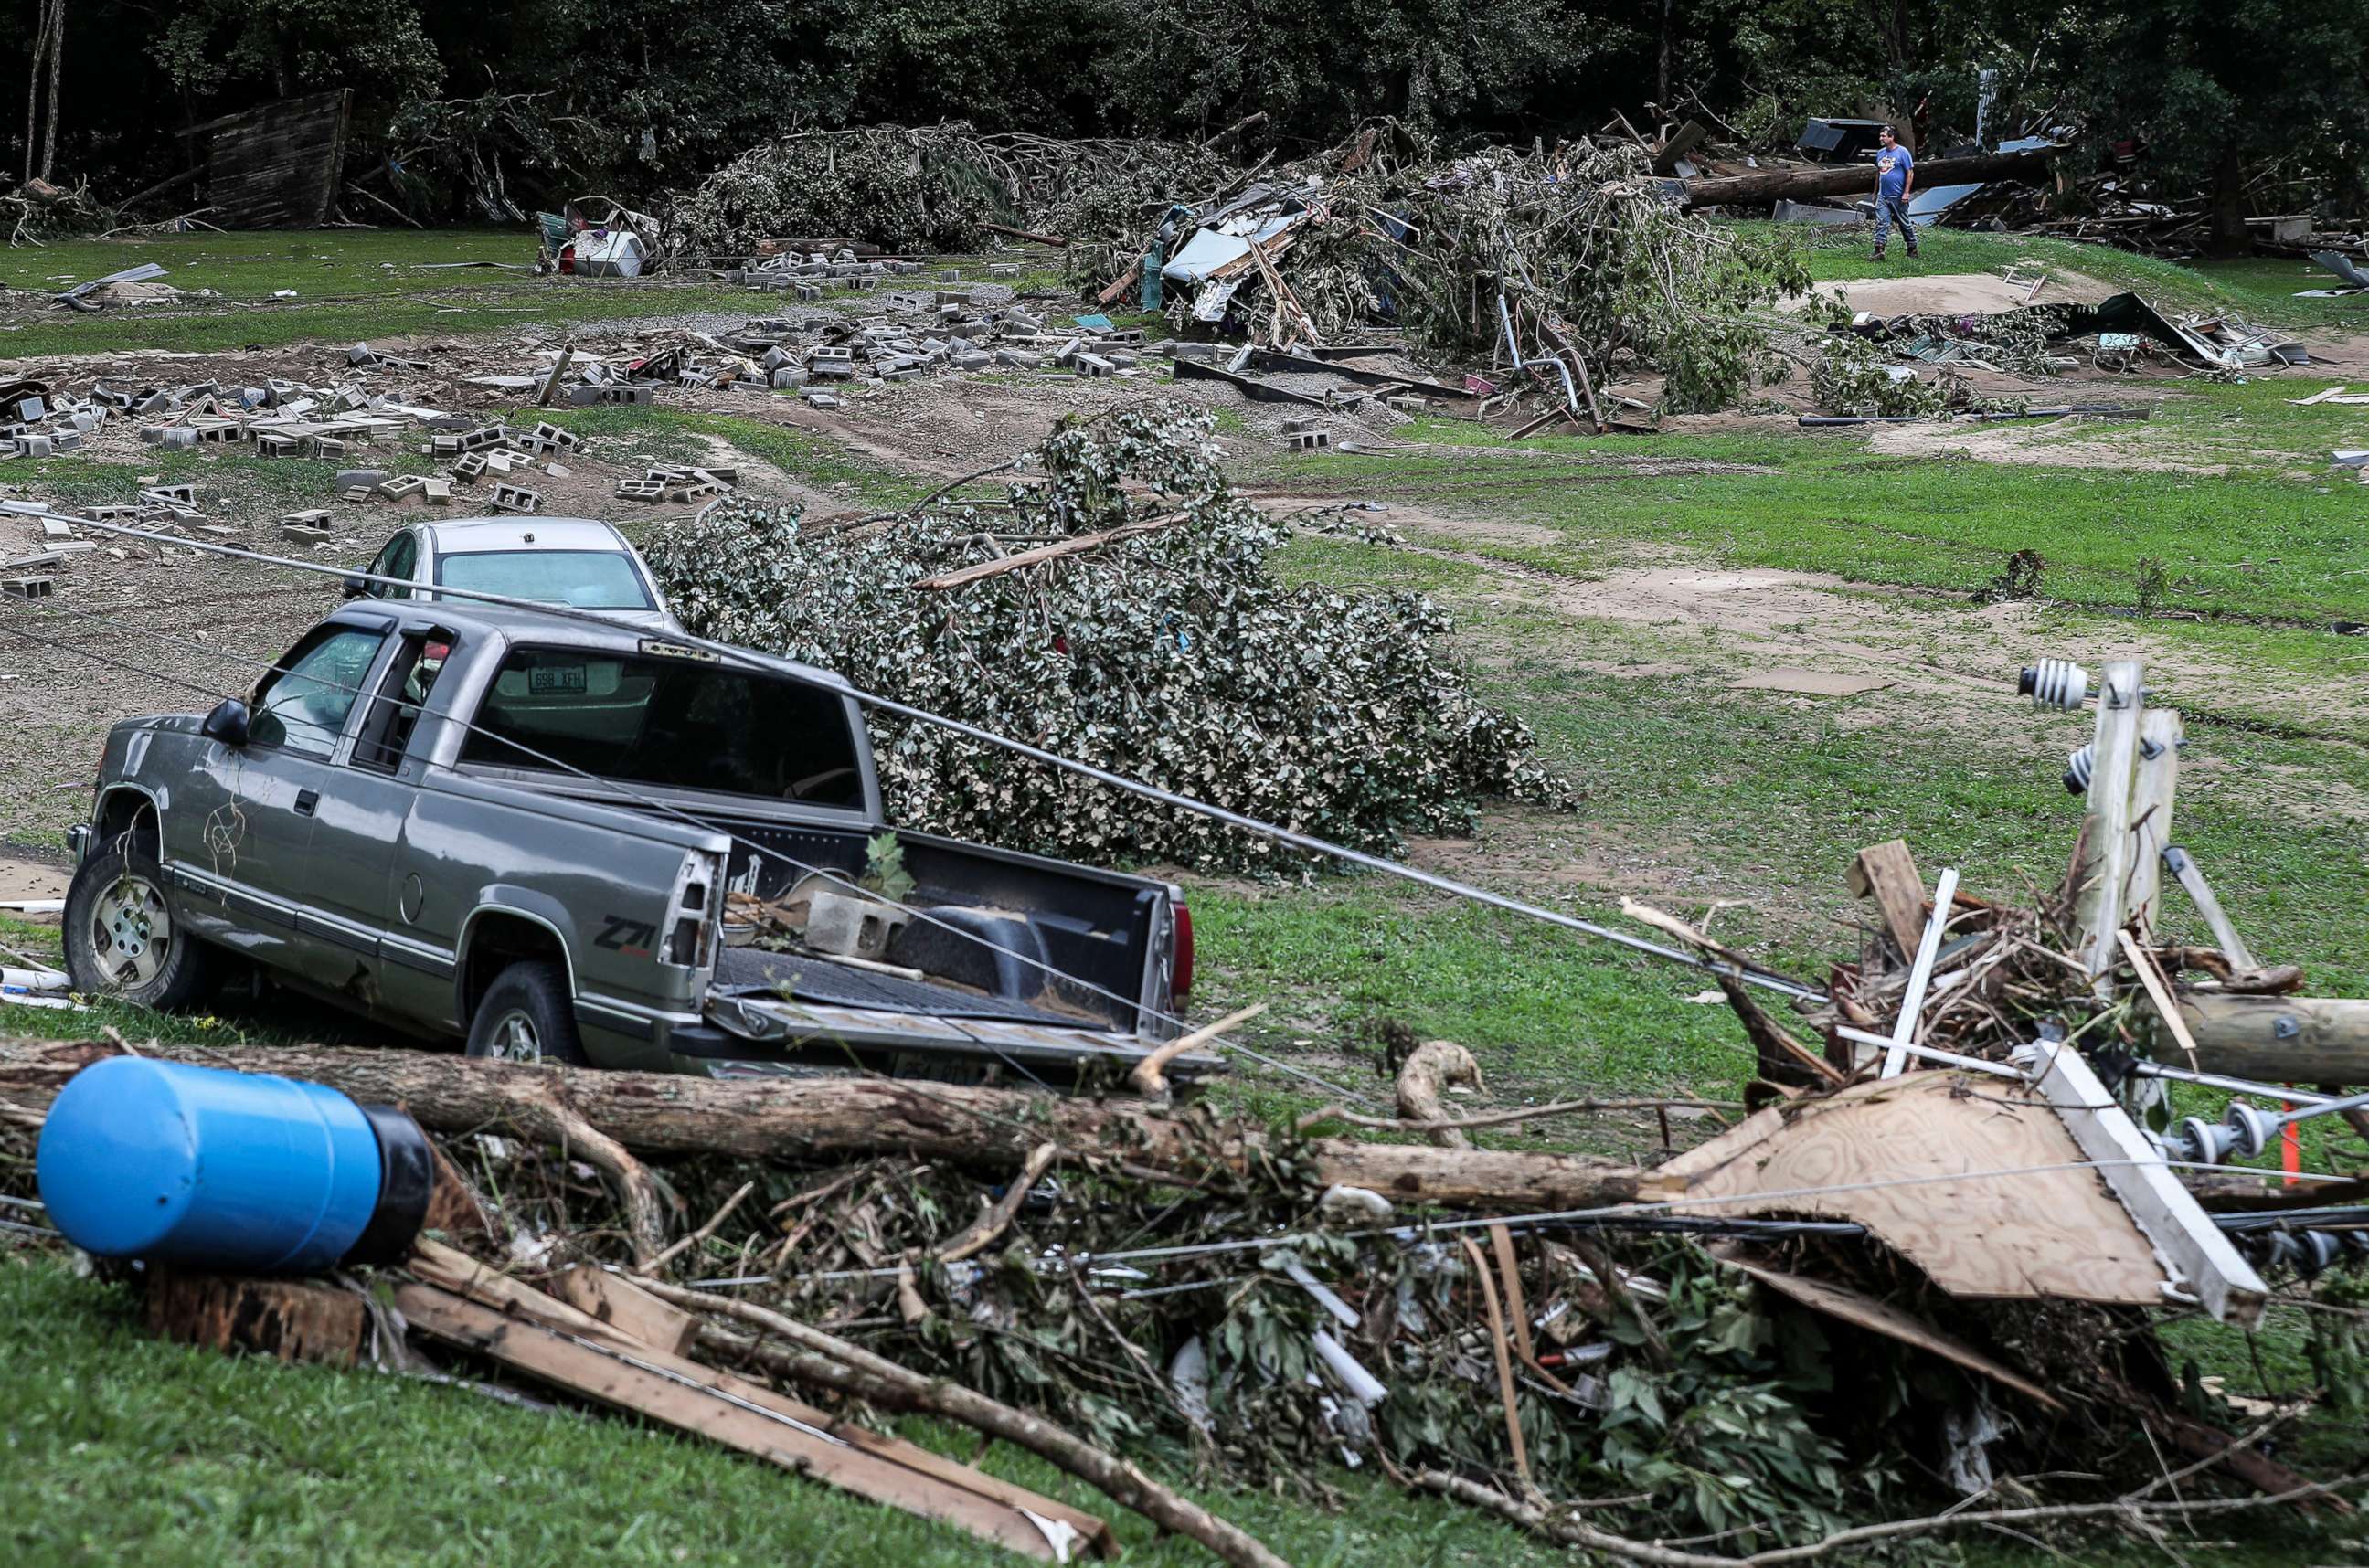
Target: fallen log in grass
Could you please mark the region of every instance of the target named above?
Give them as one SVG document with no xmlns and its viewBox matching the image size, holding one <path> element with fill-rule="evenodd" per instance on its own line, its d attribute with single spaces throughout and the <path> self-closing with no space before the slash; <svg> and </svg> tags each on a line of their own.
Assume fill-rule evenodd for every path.
<svg viewBox="0 0 2369 1568">
<path fill-rule="evenodd" d="M 138 1047 L 144 1055 L 321 1082 L 363 1103 L 399 1104 L 430 1130 L 451 1133 L 502 1125 L 579 1143 L 586 1129 L 612 1150 L 606 1165 L 629 1189 L 647 1178 L 635 1157 L 720 1154 L 756 1160 L 821 1162 L 892 1152 L 1001 1170 L 1019 1170 L 1040 1145 L 1057 1143 L 1067 1163 L 1098 1163 L 1188 1185 L 1295 1161 L 1311 1183 L 1365 1187 L 1408 1204 L 1481 1209 L 1574 1208 L 1629 1202 L 1640 1197 L 1642 1174 L 1633 1168 L 1578 1156 L 1363 1142 L 1340 1139 L 1280 1140 L 1251 1124 L 1152 1113 L 1138 1102 L 867 1078 L 732 1081 L 481 1060 L 423 1051 L 312 1047 L 230 1048 L 155 1043 Z M 37 1111 L 83 1066 L 129 1048 L 108 1041 L 0 1042 L 0 1100 Z M 637 1248 L 655 1254 L 654 1236 L 636 1235 Z"/>
</svg>

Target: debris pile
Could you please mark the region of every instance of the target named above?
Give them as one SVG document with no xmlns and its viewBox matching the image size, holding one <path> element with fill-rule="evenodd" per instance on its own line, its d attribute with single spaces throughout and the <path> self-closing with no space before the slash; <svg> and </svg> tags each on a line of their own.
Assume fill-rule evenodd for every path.
<svg viewBox="0 0 2369 1568">
<path fill-rule="evenodd" d="M 2277 1169 L 2238 1167 L 2314 1117 L 2369 1121 L 2369 1104 L 2292 1082 L 2369 1081 L 2369 1002 L 2299 997 L 2300 973 L 2257 962 L 2173 836 L 2182 737 L 2179 714 L 2147 704 L 2141 667 L 2045 662 L 2020 679 L 2038 708 L 2097 712 L 2094 736 L 2065 766 L 2083 817 L 2064 883 L 2021 909 L 1925 882 L 1903 841 L 1860 851 L 1848 884 L 1876 910 L 1860 953 L 1821 990 L 1770 973 L 1678 919 L 1633 902 L 1623 910 L 1712 971 L 1757 1054 L 1742 1102 L 1585 1099 L 1455 1117 L 1439 1088 L 1479 1077 L 1462 1047 L 1383 1030 L 1396 1116 L 1353 1111 L 1354 1092 L 1298 1117 L 1220 1116 L 1161 1078 L 1159 1051 L 1082 1094 L 851 1074 L 665 1078 L 397 1051 L 273 1047 L 254 1062 L 390 1111 L 365 1136 L 425 1129 L 407 1232 L 359 1204 L 335 1284 L 152 1265 L 145 1282 L 158 1331 L 225 1348 L 430 1372 L 486 1362 L 1054 1561 L 1108 1525 L 866 1429 L 872 1413 L 928 1412 L 1032 1450 L 1229 1562 L 1276 1568 L 1272 1550 L 1147 1475 L 1147 1463 L 1322 1500 L 1333 1458 L 1608 1556 L 1680 1568 L 1992 1524 L 2174 1518 L 2192 1507 L 2347 1509 L 2346 1482 L 2312 1482 L 2259 1441 L 2296 1411 L 2244 1412 L 2174 1365 L 2152 1313 L 2254 1327 L 2281 1282 L 2297 1299 L 2369 1253 L 2369 1211 L 2331 1203 L 2357 1183 L 2286 1194 Z M 1253 567 L 1280 532 L 1226 491 L 1196 423 L 1140 413 L 1060 431 L 1006 495 L 846 526 L 828 564 L 704 612 L 754 616 L 787 590 L 819 622 L 925 620 L 964 681 L 1047 651 L 1093 670 L 1086 647 L 1150 625 L 1159 657 L 1244 687 L 1274 681 L 1278 664 L 1344 658 L 1304 625 L 1267 634 L 1289 657 L 1255 662 L 1203 600 L 1269 598 Z M 136 1059 L 113 1042 L 0 1044 L 0 1188 L 21 1204 L 37 1164 L 58 1228 L 75 1234 L 46 1140 L 86 1072 Z M 1663 1157 L 1646 1165 L 1546 1151 L 1511 1128 L 1638 1112 L 1661 1121 Z M 1165 737 L 1195 723 L 1188 688 L 1147 680 L 1113 765 L 1157 776 Z M 2359 1397 L 2359 1345 L 2344 1322 L 2312 1329 L 2332 1399 Z M 1035 694 L 1048 745 L 1074 748 L 1090 684 Z M 805 547 L 793 520 L 745 518 L 697 549 Z M 235 1051 L 150 1042 L 138 1071 L 232 1064 Z M 2212 929 L 2209 949 L 2164 939 L 2173 879 Z M 920 701 L 1008 730 L 1008 710 L 964 706 L 884 658 Z M 1674 1149 L 1667 1117 L 1712 1114 L 1717 1131 Z M 1246 1011 L 1169 1045 L 1220 1048 Z M 2218 1119 L 2180 1114 L 2205 1089 L 2234 1095 Z M 87 1190 L 120 1202 L 121 1186 L 87 1153 Z M 54 1245 L 40 1227 L 12 1222 L 9 1245 Z M 1670 1548 L 1673 1534 L 1718 1536 L 1718 1553 Z M 1753 1000 L 1768 990 L 1793 996 L 1792 1023 Z M 988 793 L 1022 787 L 973 755 Z M 831 587 L 884 560 L 876 589 Z"/>
<path fill-rule="evenodd" d="M 1413 349 L 1438 361 L 1468 361 L 1491 352 L 1561 400 L 1571 417 L 1604 424 L 1595 388 L 1623 372 L 1659 372 L 1665 406 L 1677 412 L 1723 407 L 1781 371 L 1755 313 L 1807 290 L 1808 279 L 1790 238 L 1756 235 L 1686 213 L 1663 198 L 1646 160 L 1632 149 L 1576 143 L 1553 153 L 1502 148 L 1447 160 L 1395 125 L 1375 125 L 1345 145 L 1173 215 L 1141 263 L 1180 292 L 1169 307 L 1173 322 L 1229 327 L 1272 345 L 1336 342 L 1379 321 L 1400 326 Z"/>
<path fill-rule="evenodd" d="M 860 316 L 829 314 L 753 319 L 727 339 L 702 339 L 721 353 L 718 359 L 678 365 L 648 361 L 629 369 L 629 379 L 664 381 L 670 369 L 681 385 L 737 387 L 753 391 L 795 389 L 805 400 L 827 407 L 836 405 L 835 392 L 854 384 L 900 382 L 955 372 L 999 374 L 1046 371 L 1082 377 L 1121 376 L 1137 371 L 1146 349 L 1141 328 L 1120 328 L 1106 317 L 1082 316 L 1065 321 L 1017 303 L 998 303 L 981 290 L 889 291 L 874 312 Z"/>
<path fill-rule="evenodd" d="M 917 128 L 887 126 L 795 132 L 745 154 L 678 200 L 666 240 L 671 254 L 734 258 L 762 255 L 770 246 L 824 250 L 858 243 L 896 255 L 975 251 L 998 229 L 1048 229 L 1059 235 L 1115 218 L 1134 219 L 1177 187 L 1204 185 L 1219 166 L 1210 155 L 1176 144 L 1138 140 L 1062 140 L 1018 133 L 983 134 L 960 122 Z"/>
<path fill-rule="evenodd" d="M 1538 1532 L 1644 1562 L 1673 1534 L 1721 1535 L 1723 1557 L 1813 1543 L 1880 1517 L 1903 1535 L 1984 1522 L 1984 1494 L 2015 1476 L 2020 1524 L 2151 1507 L 2170 1454 L 2192 1498 L 2223 1480 L 2301 1506 L 2344 1505 L 2235 1434 L 2249 1418 L 2180 1378 L 2141 1314 L 2193 1291 L 2214 1316 L 2251 1322 L 2261 1288 L 2196 1208 L 2140 1222 L 2110 1193 L 2108 1156 L 2085 1142 L 2112 1104 L 2068 1049 L 2066 1083 L 1934 1070 L 1795 1094 L 1760 1088 L 1766 1107 L 1650 1170 L 1512 1148 L 1469 1148 L 1484 1123 L 1363 1116 L 1334 1107 L 1270 1127 L 1119 1093 L 1097 1100 L 880 1079 L 670 1080 L 402 1053 L 291 1047 L 257 1059 L 279 1072 L 369 1100 L 398 1098 L 433 1139 L 434 1185 L 410 1239 L 360 1284 L 149 1269 L 157 1331 L 223 1348 L 435 1374 L 482 1365 L 639 1413 L 897 1506 L 917 1508 L 912 1472 L 994 1497 L 964 1466 L 865 1433 L 868 1413 L 923 1410 L 1029 1448 L 1234 1563 L 1281 1562 L 1240 1528 L 1183 1502 L 1141 1465 L 1322 1501 L 1333 1461 L 1506 1514 Z M 27 1173 L 44 1109 L 119 1046 L 0 1045 L 7 1172 Z M 2357 1217 L 2267 1232 L 2314 1274 L 2352 1252 Z M 1736 1110 L 1700 1103 L 1570 1102 L 1486 1123 L 1625 1113 Z M 1024 1552 L 1063 1557 L 969 1505 L 917 1509 Z M 1023 1494 L 1021 1505 L 1093 1540 L 1106 1526 Z M 234 1059 L 219 1048 L 150 1045 L 146 1063 Z M 1435 1041 L 1401 1066 L 1402 1111 L 1429 1057 L 1457 1049 Z M 2228 1273 L 2200 1279 L 2197 1256 L 2163 1237 L 2219 1247 Z M 2031 1167 L 2012 1187 L 1982 1176 Z"/>
<path fill-rule="evenodd" d="M 1236 493 L 1218 463 L 1206 412 L 1135 406 L 1061 429 L 1033 453 L 991 469 L 1018 471 L 1000 498 L 940 498 L 907 513 L 808 524 L 796 513 L 729 499 L 654 543 L 648 559 L 677 613 L 696 631 L 835 669 L 864 670 L 867 688 L 1162 786 L 1370 850 L 1392 850 L 1405 834 L 1462 831 L 1484 795 L 1567 802 L 1518 719 L 1479 702 L 1435 649 L 1448 620 L 1426 597 L 1285 589 L 1267 559 L 1295 531 L 1349 529 L 1338 515 L 1270 516 Z M 1156 813 L 941 728 L 888 722 L 876 732 L 882 784 L 897 819 L 914 827 L 1104 864 L 1125 861 L 1274 869 L 1299 865 L 1295 851 L 1188 815 Z"/>
</svg>

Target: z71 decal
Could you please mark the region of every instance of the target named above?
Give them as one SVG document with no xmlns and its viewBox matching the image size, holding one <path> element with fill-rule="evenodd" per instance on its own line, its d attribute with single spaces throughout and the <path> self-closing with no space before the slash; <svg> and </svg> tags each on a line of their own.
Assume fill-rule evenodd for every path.
<svg viewBox="0 0 2369 1568">
<path fill-rule="evenodd" d="M 604 927 L 595 940 L 596 946 L 620 952 L 626 956 L 646 957 L 650 956 L 649 943 L 654 939 L 656 929 L 651 923 L 609 915 L 603 917 Z"/>
</svg>

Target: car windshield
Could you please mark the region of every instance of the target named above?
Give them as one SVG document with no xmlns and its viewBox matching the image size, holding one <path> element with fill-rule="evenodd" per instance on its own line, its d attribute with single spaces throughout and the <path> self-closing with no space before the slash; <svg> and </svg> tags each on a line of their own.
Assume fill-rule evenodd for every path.
<svg viewBox="0 0 2369 1568">
<path fill-rule="evenodd" d="M 510 651 L 481 702 L 461 761 L 524 771 L 575 770 L 617 781 L 860 809 L 864 802 L 854 732 L 842 698 L 803 683 L 695 658 L 578 648 L 522 647 Z"/>
<path fill-rule="evenodd" d="M 556 602 L 585 610 L 646 610 L 655 607 L 630 557 L 613 551 L 575 550 L 517 550 L 441 555 L 437 563 L 437 580 L 441 585 L 515 598 Z"/>
</svg>

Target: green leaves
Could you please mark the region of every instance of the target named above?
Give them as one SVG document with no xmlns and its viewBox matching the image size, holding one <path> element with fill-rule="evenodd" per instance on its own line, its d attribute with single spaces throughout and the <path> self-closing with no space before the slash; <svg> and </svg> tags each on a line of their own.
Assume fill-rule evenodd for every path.
<svg viewBox="0 0 2369 1568">
<path fill-rule="evenodd" d="M 679 613 L 696 629 L 842 671 L 866 689 L 1196 797 L 1375 853 L 1393 853 L 1408 835 L 1460 832 L 1489 795 L 1566 805 L 1570 793 L 1537 761 L 1534 737 L 1519 720 L 1479 702 L 1434 647 L 1449 619 L 1425 596 L 1284 589 L 1266 564 L 1292 527 L 1390 540 L 1337 518 L 1277 521 L 1233 492 L 1219 462 L 1207 413 L 1173 406 L 1135 408 L 1058 429 L 1038 450 L 1007 507 L 944 506 L 872 529 L 807 536 L 795 516 L 734 498 L 655 541 L 648 558 Z M 933 726 L 887 721 L 874 727 L 877 769 L 892 818 L 901 825 L 1099 864 L 1163 862 L 1202 868 L 1304 875 L 1311 868 L 1297 851 L 1078 779 Z M 917 587 L 924 579 L 1037 544 L 1156 521 L 1160 526 L 1027 569 L 998 573 L 945 591 Z"/>
</svg>

